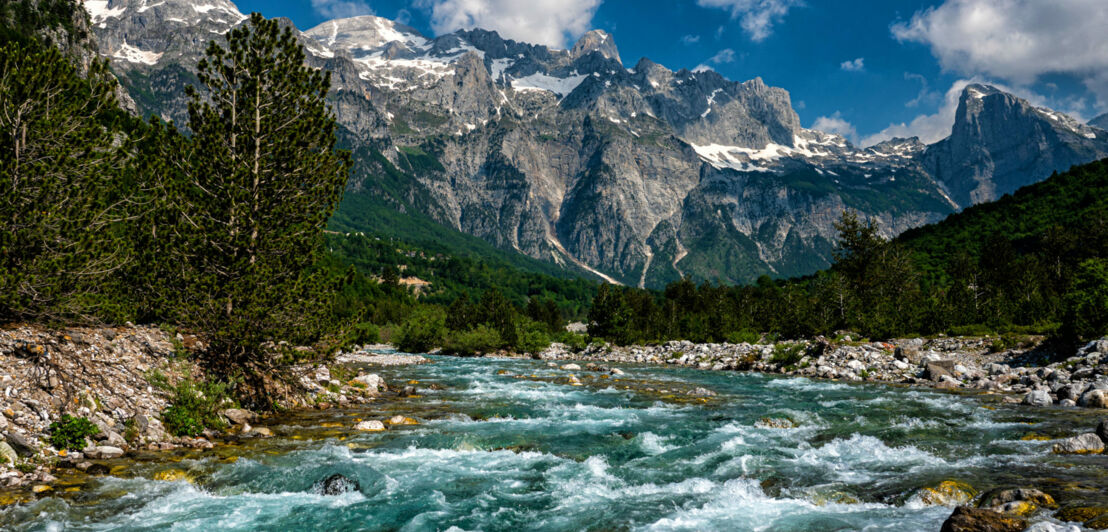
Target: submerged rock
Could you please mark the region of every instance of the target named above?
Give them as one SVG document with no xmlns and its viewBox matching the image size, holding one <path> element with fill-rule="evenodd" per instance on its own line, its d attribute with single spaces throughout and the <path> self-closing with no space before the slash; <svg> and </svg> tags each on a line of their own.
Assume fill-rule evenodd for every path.
<svg viewBox="0 0 1108 532">
<path fill-rule="evenodd" d="M 1102 453 L 1105 448 L 1105 442 L 1095 433 L 1088 433 L 1065 439 L 1054 445 L 1053 452 L 1059 454 L 1095 454 Z"/>
<path fill-rule="evenodd" d="M 335 496 L 350 492 L 360 491 L 360 485 L 357 481 L 344 476 L 340 474 L 334 474 L 326 479 L 316 482 L 312 487 L 312 492 L 322 495 L 331 496 Z"/>
<path fill-rule="evenodd" d="M 1027 528 L 1028 524 L 1024 518 L 1007 516 L 995 511 L 982 509 L 976 509 L 960 505 L 942 525 L 941 532 L 1019 532 Z"/>
</svg>

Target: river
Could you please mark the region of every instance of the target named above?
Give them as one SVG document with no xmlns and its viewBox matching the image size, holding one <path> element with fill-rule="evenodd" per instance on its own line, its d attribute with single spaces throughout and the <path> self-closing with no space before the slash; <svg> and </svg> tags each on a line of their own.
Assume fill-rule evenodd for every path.
<svg viewBox="0 0 1108 532">
<path fill-rule="evenodd" d="M 1051 442 L 1035 438 L 1069 436 L 1096 421 L 1082 412 L 1004 405 L 996 396 L 968 396 L 918 389 L 646 366 L 620 366 L 627 375 L 602 379 L 595 372 L 573 371 L 585 385 L 571 386 L 566 371 L 535 361 L 431 357 L 433 364 L 377 370 L 393 387 L 417 380 L 418 397 L 389 399 L 355 410 L 334 409 L 281 415 L 269 424 L 276 438 L 218 447 L 213 451 L 139 457 L 118 467 L 114 476 L 82 480 L 32 503 L 0 509 L 0 523 L 13 530 L 684 530 L 938 530 L 952 507 L 926 505 L 917 490 L 948 480 L 965 482 L 981 493 L 996 487 L 1034 487 L 1052 494 L 1062 502 L 1108 503 L 1108 456 L 1061 456 L 1049 454 Z M 360 490 L 335 497 L 312 493 L 313 483 L 337 472 L 359 481 Z M 417 418 L 421 424 L 362 434 L 349 428 L 361 419 L 384 419 L 396 413 Z M 1065 529 L 1045 516 L 1032 518 L 1039 530 Z M 687 395 L 699 386 L 717 394 L 704 398 Z"/>
</svg>

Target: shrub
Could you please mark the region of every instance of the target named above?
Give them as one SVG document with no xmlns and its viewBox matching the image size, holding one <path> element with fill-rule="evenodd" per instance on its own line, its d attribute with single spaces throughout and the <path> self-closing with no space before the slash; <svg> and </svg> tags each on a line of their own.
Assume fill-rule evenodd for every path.
<svg viewBox="0 0 1108 532">
<path fill-rule="evenodd" d="M 462 356 L 471 356 L 480 353 L 488 353 L 500 348 L 502 341 L 499 332 L 486 325 L 480 325 L 471 330 L 451 333 L 449 340 L 444 348 L 444 353 Z"/>
<path fill-rule="evenodd" d="M 175 436 L 196 436 L 208 428 L 219 429 L 225 428 L 225 424 L 218 412 L 224 402 L 229 400 L 228 384 L 214 381 L 197 382 L 190 380 L 182 380 L 172 391 L 171 405 L 162 414 L 162 421 L 168 431 Z"/>
<path fill-rule="evenodd" d="M 85 417 L 74 417 L 64 414 L 60 420 L 52 423 L 49 427 L 51 433 L 50 442 L 56 449 L 80 450 L 84 448 L 86 438 L 99 434 L 99 428 Z"/>
<path fill-rule="evenodd" d="M 413 353 L 424 353 L 442 345 L 446 336 L 445 313 L 440 307 L 423 307 L 417 309 L 401 327 L 396 339 L 396 345 L 402 351 Z"/>
<path fill-rule="evenodd" d="M 774 348 L 770 362 L 784 366 L 795 365 L 804 357 L 803 344 L 777 344 Z"/>
<path fill-rule="evenodd" d="M 751 330 L 742 330 L 728 333 L 725 338 L 728 343 L 737 344 L 745 343 L 752 344 L 756 344 L 760 342 L 761 338 L 761 334 Z"/>
<path fill-rule="evenodd" d="M 372 344 L 377 344 L 380 340 L 380 332 L 377 326 L 371 323 L 366 322 L 362 322 L 355 325 L 348 330 L 344 339 L 344 345 L 348 346 Z"/>
<path fill-rule="evenodd" d="M 535 354 L 540 352 L 550 346 L 551 342 L 550 336 L 537 328 L 533 328 L 521 332 L 516 346 L 516 350 L 522 353 Z"/>
</svg>

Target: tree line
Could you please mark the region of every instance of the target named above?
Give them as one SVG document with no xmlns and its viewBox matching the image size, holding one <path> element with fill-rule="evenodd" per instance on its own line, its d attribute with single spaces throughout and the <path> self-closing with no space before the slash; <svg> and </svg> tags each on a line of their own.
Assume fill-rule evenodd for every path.
<svg viewBox="0 0 1108 532">
<path fill-rule="evenodd" d="M 657 292 L 601 285 L 588 315 L 590 335 L 619 343 L 645 343 L 681 339 L 703 342 L 752 341 L 766 336 L 790 338 L 832 336 L 843 330 L 874 339 L 920 335 L 1044 334 L 1067 345 L 1108 335 L 1108 160 L 1077 167 L 989 204 L 972 207 L 937 224 L 910 231 L 891 241 L 881 238 L 876 224 L 847 211 L 836 225 L 839 235 L 832 268 L 803 278 L 777 281 L 765 276 L 750 286 L 727 286 L 681 280 Z"/>
</svg>

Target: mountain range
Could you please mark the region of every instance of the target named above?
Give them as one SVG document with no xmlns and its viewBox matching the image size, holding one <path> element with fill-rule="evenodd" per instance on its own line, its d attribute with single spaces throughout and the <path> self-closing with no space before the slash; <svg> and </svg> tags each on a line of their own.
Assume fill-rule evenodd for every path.
<svg viewBox="0 0 1108 532">
<path fill-rule="evenodd" d="M 627 68 L 611 35 L 590 30 L 567 51 L 504 39 L 491 30 L 463 30 L 433 38 L 389 19 L 366 16 L 330 21 L 296 34 L 306 49 L 308 64 L 332 72 L 331 103 L 342 129 L 341 142 L 354 153 L 355 166 L 339 216 L 357 220 L 362 209 L 382 209 L 423 218 L 515 252 L 613 282 L 653 288 L 683 277 L 737 283 L 767 275 L 782 277 L 808 274 L 829 265 L 836 234 L 834 224 L 844 209 L 854 209 L 878 221 L 886 237 L 942 219 L 969 206 L 994 199 L 1076 164 L 1108 157 L 1108 116 L 1085 123 L 983 84 L 964 88 L 950 137 L 928 146 L 913 138 L 892 140 L 859 148 L 840 136 L 802 127 L 786 90 L 766 85 L 761 79 L 735 83 L 708 69 L 674 71 L 644 58 Z M 136 111 L 185 124 L 187 116 L 184 86 L 195 83 L 194 69 L 208 43 L 247 19 L 229 0 L 85 0 L 100 54 L 109 58 Z"/>
</svg>

